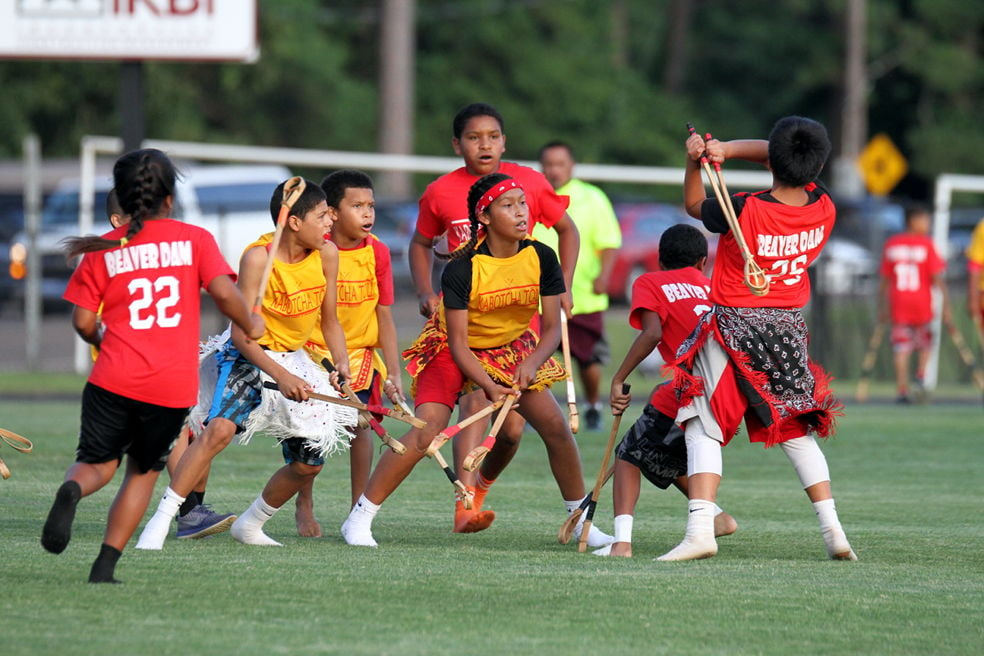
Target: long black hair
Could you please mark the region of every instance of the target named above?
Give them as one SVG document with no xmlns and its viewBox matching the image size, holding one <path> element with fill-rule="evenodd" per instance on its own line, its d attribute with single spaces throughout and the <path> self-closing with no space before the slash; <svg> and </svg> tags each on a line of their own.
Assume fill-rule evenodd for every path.
<svg viewBox="0 0 984 656">
<path fill-rule="evenodd" d="M 126 153 L 117 160 L 113 168 L 114 186 L 123 212 L 131 217 L 126 236 L 117 240 L 111 240 L 92 235 L 65 239 L 63 245 L 69 258 L 85 253 L 99 251 L 122 246 L 139 233 L 145 220 L 158 217 L 166 198 L 174 195 L 178 171 L 166 154 L 156 149 L 142 149 Z"/>
<path fill-rule="evenodd" d="M 463 244 L 450 255 L 450 260 L 468 258 L 474 255 L 480 225 L 476 211 L 476 207 L 482 196 L 496 185 L 506 180 L 512 179 L 511 176 L 501 173 L 491 173 L 480 178 L 470 188 L 467 199 L 471 235 L 469 240 Z"/>
</svg>

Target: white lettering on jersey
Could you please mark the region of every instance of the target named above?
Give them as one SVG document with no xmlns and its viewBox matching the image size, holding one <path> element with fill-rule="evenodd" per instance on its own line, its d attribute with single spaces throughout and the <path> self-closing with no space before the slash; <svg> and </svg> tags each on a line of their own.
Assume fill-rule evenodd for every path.
<svg viewBox="0 0 984 656">
<path fill-rule="evenodd" d="M 786 258 L 800 254 L 816 248 L 823 242 L 825 231 L 825 226 L 820 226 L 811 230 L 788 235 L 781 235 L 759 234 L 757 242 L 757 254 L 764 257 L 775 258 Z"/>
<path fill-rule="evenodd" d="M 170 267 L 189 266 L 193 264 L 191 240 L 177 241 L 134 245 L 104 253 L 104 259 L 109 277 L 113 277 L 120 273 Z"/>
</svg>

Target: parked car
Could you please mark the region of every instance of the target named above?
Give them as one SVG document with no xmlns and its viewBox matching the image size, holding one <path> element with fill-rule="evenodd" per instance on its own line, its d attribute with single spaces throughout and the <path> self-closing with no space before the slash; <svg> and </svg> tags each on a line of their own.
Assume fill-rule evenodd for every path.
<svg viewBox="0 0 984 656">
<path fill-rule="evenodd" d="M 223 255 L 233 268 L 237 268 L 243 249 L 260 234 L 274 228 L 269 208 L 271 195 L 276 185 L 292 175 L 285 166 L 236 166 L 217 166 L 184 167 L 175 191 L 176 198 L 172 217 L 206 228 L 214 235 Z M 70 179 L 63 182 L 47 200 L 43 208 L 38 245 L 41 256 L 41 299 L 48 305 L 59 304 L 75 262 L 66 261 L 61 244 L 62 239 L 78 234 L 79 199 L 79 182 Z M 94 232 L 100 234 L 110 229 L 105 213 L 106 200 L 111 184 L 110 178 L 102 177 L 96 181 L 94 204 Z M 21 231 L 13 239 L 9 248 L 9 268 L 12 273 L 16 268 L 21 278 L 26 271 L 27 253 L 27 236 Z M 15 297 L 23 298 L 23 284 L 14 290 Z"/>
<path fill-rule="evenodd" d="M 675 224 L 684 223 L 701 229 L 708 238 L 709 254 L 709 265 L 713 262 L 717 244 L 718 236 L 703 229 L 701 223 L 691 218 L 678 206 L 665 203 L 615 203 L 614 207 L 622 232 L 622 246 L 618 251 L 608 284 L 608 295 L 613 303 L 629 302 L 633 283 L 641 274 L 659 269 L 659 239 L 665 230 Z"/>
</svg>

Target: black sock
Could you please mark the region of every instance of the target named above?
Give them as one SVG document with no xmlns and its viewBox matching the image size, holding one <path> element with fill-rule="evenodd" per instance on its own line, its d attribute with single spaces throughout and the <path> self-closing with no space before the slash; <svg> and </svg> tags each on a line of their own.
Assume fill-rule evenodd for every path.
<svg viewBox="0 0 984 656">
<path fill-rule="evenodd" d="M 198 492 L 193 491 L 188 494 L 185 500 L 181 505 L 179 509 L 179 516 L 182 517 L 186 516 L 189 512 L 201 503 L 201 498 Z"/>
<path fill-rule="evenodd" d="M 77 482 L 69 480 L 63 483 L 58 490 L 44 526 L 41 539 L 42 546 L 51 553 L 59 554 L 65 550 L 71 538 L 71 530 L 77 505 L 82 495 L 80 486 Z"/>
<path fill-rule="evenodd" d="M 101 547 L 99 554 L 92 567 L 89 578 L 89 583 L 122 583 L 113 577 L 117 562 L 122 554 L 119 550 L 109 545 L 104 543 Z"/>
</svg>

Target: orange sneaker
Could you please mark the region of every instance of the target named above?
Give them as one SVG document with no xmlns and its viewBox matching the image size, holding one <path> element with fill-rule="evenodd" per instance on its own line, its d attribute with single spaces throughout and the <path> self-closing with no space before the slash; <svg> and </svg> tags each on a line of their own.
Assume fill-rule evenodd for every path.
<svg viewBox="0 0 984 656">
<path fill-rule="evenodd" d="M 495 512 L 491 510 L 478 511 L 472 510 L 457 510 L 455 514 L 453 532 L 458 533 L 475 533 L 487 529 L 493 522 L 495 518 Z"/>
</svg>

